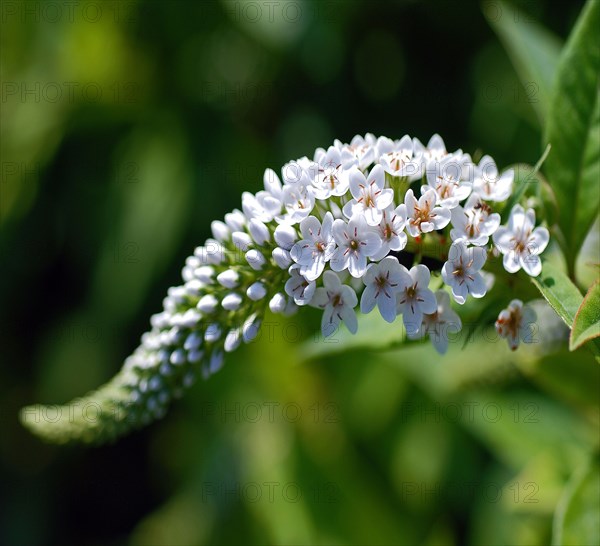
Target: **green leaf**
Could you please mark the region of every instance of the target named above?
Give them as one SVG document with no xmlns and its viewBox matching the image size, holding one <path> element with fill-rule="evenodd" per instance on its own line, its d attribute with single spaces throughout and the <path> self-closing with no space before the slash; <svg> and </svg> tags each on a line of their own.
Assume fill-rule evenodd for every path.
<svg viewBox="0 0 600 546">
<path fill-rule="evenodd" d="M 596 457 L 582 473 L 577 473 L 567 486 L 565 493 L 556 510 L 553 527 L 553 538 L 552 542 L 553 546 L 572 545 L 584 546 L 600 544 L 600 500 L 600 463 Z"/>
<path fill-rule="evenodd" d="M 542 124 L 545 120 L 549 107 L 552 85 L 562 45 L 560 39 L 546 29 L 532 21 L 530 17 L 504 2 L 487 2 L 484 7 L 484 14 L 501 41 L 525 89 L 526 97 L 530 102 Z"/>
<path fill-rule="evenodd" d="M 570 350 L 574 350 L 590 340 L 600 336 L 600 280 L 597 280 L 590 288 L 583 301 L 575 317 L 572 330 L 570 335 L 569 346 Z"/>
<path fill-rule="evenodd" d="M 584 8 L 561 55 L 551 98 L 545 141 L 551 143 L 553 148 L 544 168 L 560 204 L 559 224 L 564 236 L 563 244 L 570 276 L 574 277 L 575 258 L 597 213 L 600 202 L 598 183 L 600 176 L 600 90 L 598 84 L 598 74 L 600 70 L 600 50 L 597 39 L 597 30 L 600 26 L 600 2 L 590 0 Z"/>
<path fill-rule="evenodd" d="M 541 275 L 531 279 L 544 297 L 569 328 L 572 327 L 575 317 L 583 299 L 579 290 L 566 275 L 554 265 L 548 262 L 544 261 Z"/>
</svg>

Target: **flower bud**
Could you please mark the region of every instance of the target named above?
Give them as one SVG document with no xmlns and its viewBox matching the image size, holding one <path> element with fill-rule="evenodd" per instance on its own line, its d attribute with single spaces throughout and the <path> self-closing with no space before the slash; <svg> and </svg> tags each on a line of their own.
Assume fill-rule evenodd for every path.
<svg viewBox="0 0 600 546">
<path fill-rule="evenodd" d="M 218 300 L 213 294 L 207 294 L 201 298 L 198 302 L 196 307 L 203 313 L 212 313 L 218 304 Z"/>
<path fill-rule="evenodd" d="M 282 248 L 276 247 L 272 252 L 272 256 L 278 266 L 282 269 L 287 269 L 291 265 L 292 261 L 289 251 L 285 250 Z"/>
<path fill-rule="evenodd" d="M 238 310 L 242 303 L 242 298 L 239 294 L 235 293 L 228 293 L 223 299 L 221 304 L 224 309 L 231 311 Z"/>
<path fill-rule="evenodd" d="M 228 227 L 224 222 L 220 221 L 213 221 L 211 224 L 211 230 L 214 238 L 218 241 L 223 242 L 227 240 L 230 235 L 230 231 Z"/>
<path fill-rule="evenodd" d="M 255 282 L 248 288 L 246 293 L 249 299 L 253 301 L 258 301 L 262 299 L 266 296 L 267 292 L 266 288 L 263 283 L 259 282 Z"/>
<path fill-rule="evenodd" d="M 265 264 L 266 261 L 262 253 L 255 249 L 252 249 L 247 252 L 245 256 L 248 263 L 254 270 L 261 270 Z"/>
<path fill-rule="evenodd" d="M 241 342 L 241 333 L 239 328 L 233 329 L 228 332 L 224 343 L 224 348 L 225 352 L 231 352 L 238 348 Z"/>
<path fill-rule="evenodd" d="M 270 310 L 274 313 L 281 313 L 285 310 L 287 305 L 287 301 L 285 295 L 281 293 L 278 293 L 273 296 L 269 303 Z"/>
<path fill-rule="evenodd" d="M 230 213 L 225 214 L 225 222 L 228 227 L 233 231 L 239 231 L 243 229 L 246 222 L 246 218 L 242 212 L 236 209 Z"/>
<path fill-rule="evenodd" d="M 217 276 L 217 280 L 223 287 L 232 289 L 238 286 L 239 280 L 239 275 L 236 271 L 232 269 L 227 269 L 229 270 L 224 271 Z"/>
<path fill-rule="evenodd" d="M 275 242 L 283 249 L 289 251 L 297 240 L 298 238 L 297 233 L 294 227 L 288 224 L 279 224 L 275 230 L 274 235 Z"/>
<path fill-rule="evenodd" d="M 266 225 L 262 222 L 254 218 L 250 220 L 248 227 L 251 235 L 254 240 L 259 246 L 263 246 L 267 242 L 270 240 L 270 234 L 269 230 Z"/>
<path fill-rule="evenodd" d="M 240 250 L 244 252 L 247 251 L 252 244 L 252 240 L 250 236 L 246 233 L 241 231 L 237 231 L 232 234 L 232 240 L 235 246 Z"/>
</svg>

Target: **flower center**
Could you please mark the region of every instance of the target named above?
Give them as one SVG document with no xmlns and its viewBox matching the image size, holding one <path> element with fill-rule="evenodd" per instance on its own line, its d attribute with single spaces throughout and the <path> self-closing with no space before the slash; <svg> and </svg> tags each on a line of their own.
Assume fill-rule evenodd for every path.
<svg viewBox="0 0 600 546">
<path fill-rule="evenodd" d="M 343 300 L 341 295 L 342 294 L 336 293 L 333 297 L 331 302 L 333 307 L 337 307 L 343 305 Z"/>
<path fill-rule="evenodd" d="M 359 246 L 359 242 L 356 240 L 351 240 L 349 244 L 349 247 L 354 251 L 358 250 Z"/>
<path fill-rule="evenodd" d="M 430 208 L 427 202 L 424 207 L 420 207 L 416 205 L 414 207 L 415 211 L 414 216 L 410 221 L 412 225 L 420 226 L 422 222 L 427 222 L 434 216 L 430 214 Z"/>
<path fill-rule="evenodd" d="M 376 285 L 379 289 L 383 289 L 388 283 L 388 282 L 387 278 L 383 276 L 380 276 L 375 279 L 375 283 Z"/>
</svg>

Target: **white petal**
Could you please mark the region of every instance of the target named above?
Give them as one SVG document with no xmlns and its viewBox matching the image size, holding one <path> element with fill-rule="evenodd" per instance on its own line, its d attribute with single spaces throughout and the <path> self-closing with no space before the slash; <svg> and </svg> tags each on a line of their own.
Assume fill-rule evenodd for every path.
<svg viewBox="0 0 600 546">
<path fill-rule="evenodd" d="M 361 253 L 365 256 L 371 256 L 378 251 L 382 243 L 381 239 L 377 233 L 371 232 L 366 232 L 363 236 L 361 244 Z"/>
<path fill-rule="evenodd" d="M 469 248 L 470 259 L 472 259 L 473 263 L 470 269 L 477 271 L 481 269 L 485 263 L 487 257 L 487 253 L 485 249 L 480 247 Z"/>
<path fill-rule="evenodd" d="M 421 264 L 411 267 L 410 274 L 419 289 L 425 289 L 428 287 L 430 279 L 430 272 L 426 265 Z"/>
<path fill-rule="evenodd" d="M 482 298 L 486 293 L 487 289 L 485 281 L 482 275 L 477 272 L 474 276 L 473 281 L 470 283 L 468 288 L 471 295 L 476 298 Z"/>
<path fill-rule="evenodd" d="M 514 251 L 510 251 L 505 254 L 503 258 L 503 264 L 506 271 L 510 273 L 515 273 L 521 269 L 521 264 L 519 259 L 519 255 Z"/>
<path fill-rule="evenodd" d="M 367 181 L 364 175 L 358 168 L 354 167 L 349 172 L 349 185 L 352 196 L 356 199 L 359 199 L 362 195 L 362 191 L 367 185 Z"/>
<path fill-rule="evenodd" d="M 437 301 L 432 291 L 427 289 L 425 290 L 418 290 L 417 295 L 418 300 L 424 300 L 419 302 L 421 311 L 426 314 L 431 314 L 437 311 Z"/>
<path fill-rule="evenodd" d="M 368 284 L 365 288 L 361 297 L 360 308 L 362 313 L 366 314 L 372 311 L 377 303 L 375 298 L 375 294 L 377 290 L 374 284 Z"/>
<path fill-rule="evenodd" d="M 533 232 L 529 239 L 527 246 L 531 253 L 535 254 L 539 254 L 543 252 L 547 246 L 549 241 L 549 233 L 547 229 L 543 227 L 537 227 Z"/>
<path fill-rule="evenodd" d="M 521 256 L 520 263 L 523 268 L 529 276 L 537 277 L 541 273 L 542 269 L 542 265 L 539 256 L 532 254 L 525 254 Z"/>
<path fill-rule="evenodd" d="M 417 333 L 421 327 L 423 314 L 420 309 L 416 306 L 406 305 L 403 312 L 403 317 L 404 323 L 407 333 L 412 334 Z"/>
<path fill-rule="evenodd" d="M 357 333 L 358 327 L 357 318 L 355 313 L 353 309 L 347 306 L 343 306 L 340 311 L 340 315 L 349 331 L 353 334 Z"/>
<path fill-rule="evenodd" d="M 379 310 L 382 316 L 387 322 L 392 323 L 396 320 L 396 308 L 395 295 L 391 293 L 389 297 L 382 292 L 381 292 L 377 302 Z"/>
<path fill-rule="evenodd" d="M 323 283 L 325 288 L 330 291 L 339 291 L 342 285 L 340 279 L 337 274 L 331 271 L 326 271 L 323 275 Z"/>
</svg>

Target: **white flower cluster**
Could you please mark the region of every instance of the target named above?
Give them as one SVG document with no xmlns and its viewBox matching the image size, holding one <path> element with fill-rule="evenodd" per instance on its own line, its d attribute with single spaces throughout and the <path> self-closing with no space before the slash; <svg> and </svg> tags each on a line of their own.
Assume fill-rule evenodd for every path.
<svg viewBox="0 0 600 546">
<path fill-rule="evenodd" d="M 410 339 L 428 336 L 440 354 L 447 350 L 449 333 L 461 330 L 461 320 L 451 307 L 450 293 L 456 303 L 463 305 L 469 297 L 482 298 L 486 293 L 494 276 L 483 272 L 492 241 L 510 274 L 522 268 L 531 276 L 541 272 L 540 254 L 549 242 L 548 230 L 535 226 L 535 213 L 515 204 L 506 226 L 501 226 L 500 207 L 511 194 L 514 174 L 512 169 L 500 174 L 492 157 L 484 156 L 477 165 L 461 149 L 449 154 L 442 139 L 435 134 L 426 145 L 408 136 L 396 141 L 368 134 L 354 137 L 349 145 L 337 141 L 327 149 L 317 149 L 312 160 L 306 156 L 283 166 L 280 176 L 269 168 L 264 173 L 264 191 L 242 194 L 242 208 L 211 224 L 213 236 L 187 259 L 183 272 L 184 285 L 170 289 L 162 312 L 152 317 L 153 330 L 143 335 L 141 347 L 127 360 L 124 372 L 131 389 L 130 402 L 139 403 L 154 415 L 163 413 L 171 395 L 192 384 L 199 368 L 205 377 L 219 370 L 226 354 L 256 336 L 267 305 L 273 313 L 293 314 L 300 306 L 310 305 L 323 310 L 321 326 L 324 337 L 333 334 L 342 322 L 353 333 L 357 331 L 356 307 L 366 314 L 377 307 L 383 319 L 391 323 L 401 316 Z M 418 258 L 425 240 L 439 246 L 445 261 L 434 274 Z"/>
<path fill-rule="evenodd" d="M 283 166 L 280 176 L 269 168 L 264 173 L 264 191 L 242 194 L 242 206 L 211 225 L 213 235 L 188 258 L 182 272 L 183 284 L 169 289 L 162 312 L 151 317 L 152 330 L 143 335 L 138 349 L 126 360 L 122 373 L 95 395 L 135 416 L 130 422 L 114 419 L 111 425 L 99 423 L 97 436 L 121 434 L 126 428 L 163 415 L 170 400 L 192 384 L 200 371 L 205 378 L 221 368 L 226 353 L 255 338 L 267 307 L 274 313 L 292 314 L 301 306 L 309 305 L 322 309 L 322 334 L 329 337 L 343 322 L 352 333 L 357 332 L 356 306 L 365 314 L 377 307 L 383 319 L 391 323 L 401 315 L 409 338 L 416 339 L 427 335 L 440 353 L 447 351 L 449 333 L 461 330 L 461 320 L 451 307 L 450 293 L 457 304 L 485 296 L 493 276 L 482 271 L 489 256 L 502 253 L 504 267 L 510 274 L 522 269 L 529 275 L 538 276 L 542 268 L 539 256 L 549 242 L 548 230 L 535 226 L 535 211 L 513 206 L 506 226 L 501 226 L 501 213 L 512 192 L 514 171 L 499 172 L 493 159 L 485 155 L 477 164 L 463 151 L 448 152 L 442 139 L 435 134 L 425 147 L 418 139 L 405 136 L 399 140 L 369 135 L 354 137 L 348 145 L 336 140 L 328 149 L 317 149 L 312 159 L 304 157 Z M 513 345 L 519 321 L 500 315 L 499 323 Z M 432 273 L 421 259 L 424 248 L 436 248 L 439 265 Z M 74 424 L 72 435 L 80 434 Z"/>
</svg>

